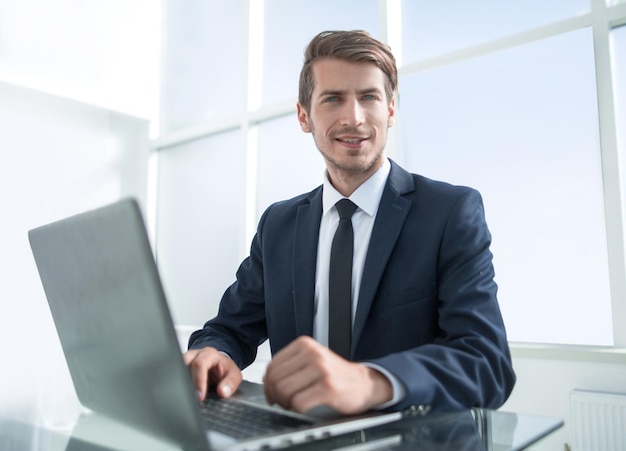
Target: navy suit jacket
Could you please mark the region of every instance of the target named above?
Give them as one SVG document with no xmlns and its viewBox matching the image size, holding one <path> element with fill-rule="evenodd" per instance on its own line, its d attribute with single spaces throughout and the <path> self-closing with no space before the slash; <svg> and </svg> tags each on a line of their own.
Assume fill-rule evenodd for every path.
<svg viewBox="0 0 626 451">
<path fill-rule="evenodd" d="M 418 405 L 427 405 L 436 410 L 455 410 L 473 407 L 499 407 L 509 396 L 515 381 L 505 330 L 497 301 L 490 245 L 491 237 L 485 221 L 482 200 L 478 192 L 470 188 L 454 186 L 409 173 L 393 162 L 376 217 L 366 258 L 354 324 L 351 354 L 352 360 L 378 364 L 396 376 L 407 388 L 407 396 L 392 408 L 400 410 Z M 236 280 L 224 293 L 217 316 L 190 337 L 190 349 L 212 346 L 229 354 L 243 369 L 254 361 L 258 345 L 269 338 L 273 354 L 301 335 L 312 335 L 315 308 L 314 301 L 316 257 L 322 208 L 322 186 L 311 192 L 270 206 L 261 217 L 249 256 L 240 266 Z"/>
</svg>

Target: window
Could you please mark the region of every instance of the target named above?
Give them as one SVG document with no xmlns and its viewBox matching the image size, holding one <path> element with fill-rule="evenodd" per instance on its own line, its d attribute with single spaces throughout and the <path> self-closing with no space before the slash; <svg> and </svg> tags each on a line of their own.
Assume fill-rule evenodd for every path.
<svg viewBox="0 0 626 451">
<path fill-rule="evenodd" d="M 245 109 L 246 43 L 247 14 L 244 1 L 224 1 L 209 0 L 196 2 L 167 2 L 164 36 L 167 42 L 163 66 L 164 88 L 162 94 L 162 121 L 161 128 L 165 133 L 195 126 L 201 126 L 210 121 L 215 121 L 235 115 L 241 115 Z"/>
<path fill-rule="evenodd" d="M 378 25 L 378 0 L 360 0 L 357 8 L 352 1 L 318 0 L 314 1 L 302 0 L 265 0 L 264 46 L 263 83 L 262 96 L 264 105 L 292 99 L 297 95 L 299 74 L 302 66 L 304 48 L 310 39 L 322 30 L 343 29 L 366 29 L 376 38 L 382 38 Z"/>
<path fill-rule="evenodd" d="M 172 316 L 177 324 L 193 324 L 208 319 L 217 313 L 217 303 L 226 287 L 234 280 L 234 272 L 245 249 L 240 249 L 240 238 L 245 230 L 243 223 L 245 199 L 245 170 L 244 155 L 241 149 L 241 133 L 236 130 L 214 135 L 188 143 L 182 144 L 159 155 L 159 173 L 156 247 L 158 261 L 168 299 L 175 301 L 171 303 Z"/>
<path fill-rule="evenodd" d="M 407 77 L 402 84 L 401 141 L 406 168 L 427 176 L 479 189 L 483 195 L 488 222 L 493 236 L 493 249 L 500 304 L 507 322 L 509 338 L 515 341 L 561 342 L 605 345 L 612 344 L 610 297 L 604 217 L 597 106 L 591 29 L 583 29 L 562 35 Z"/>
<path fill-rule="evenodd" d="M 563 0 L 546 2 L 541 0 L 506 2 L 495 0 L 482 0 L 469 3 L 460 0 L 426 1 L 402 0 L 403 55 L 405 64 L 430 58 L 492 41 L 576 16 L 589 11 L 591 0 Z"/>
<path fill-rule="evenodd" d="M 278 199 L 286 199 L 309 191 L 321 184 L 324 168 L 323 161 L 316 148 L 310 134 L 303 134 L 299 126 L 294 113 L 264 122 L 258 126 L 258 144 L 257 167 L 258 180 L 256 184 L 257 216 L 258 218 L 267 207 Z"/>
</svg>

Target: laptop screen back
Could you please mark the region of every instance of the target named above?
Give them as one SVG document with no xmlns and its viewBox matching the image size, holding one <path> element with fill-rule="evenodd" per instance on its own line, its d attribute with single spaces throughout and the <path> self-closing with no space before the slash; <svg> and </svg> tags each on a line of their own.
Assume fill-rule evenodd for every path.
<svg viewBox="0 0 626 451">
<path fill-rule="evenodd" d="M 199 420 L 198 407 L 187 369 L 184 365 L 140 210 L 134 200 L 127 199 L 103 208 L 78 215 L 29 231 L 30 243 L 77 394 L 83 405 L 96 411 L 191 448 L 207 442 Z"/>
</svg>

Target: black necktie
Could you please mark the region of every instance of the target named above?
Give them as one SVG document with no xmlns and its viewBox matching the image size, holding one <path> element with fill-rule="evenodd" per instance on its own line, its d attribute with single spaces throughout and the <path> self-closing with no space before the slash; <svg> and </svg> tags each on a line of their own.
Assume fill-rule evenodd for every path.
<svg viewBox="0 0 626 451">
<path fill-rule="evenodd" d="M 338 226 L 334 236 L 331 249 L 329 279 L 329 348 L 346 359 L 350 358 L 352 319 L 351 291 L 352 279 L 352 266 L 354 242 L 351 218 L 357 206 L 348 199 L 341 199 L 336 205 L 340 218 Z"/>
</svg>

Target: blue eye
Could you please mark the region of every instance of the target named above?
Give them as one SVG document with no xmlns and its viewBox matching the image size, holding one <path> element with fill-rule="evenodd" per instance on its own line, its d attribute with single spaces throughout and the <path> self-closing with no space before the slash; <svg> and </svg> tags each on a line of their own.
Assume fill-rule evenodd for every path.
<svg viewBox="0 0 626 451">
<path fill-rule="evenodd" d="M 332 97 L 327 97 L 324 101 L 327 103 L 333 103 L 338 101 L 338 98 L 335 96 L 330 96 Z"/>
</svg>

